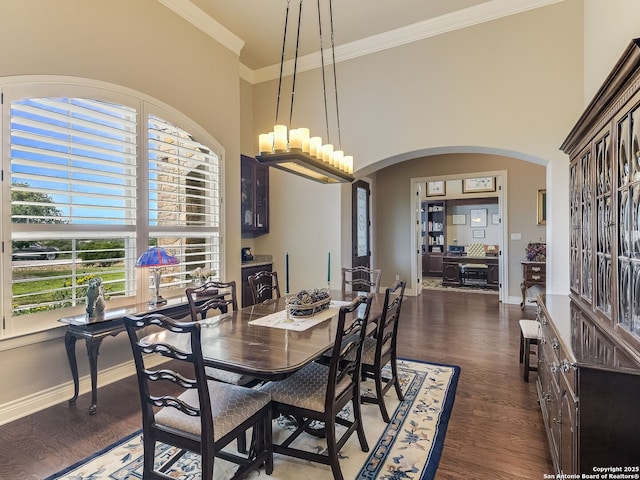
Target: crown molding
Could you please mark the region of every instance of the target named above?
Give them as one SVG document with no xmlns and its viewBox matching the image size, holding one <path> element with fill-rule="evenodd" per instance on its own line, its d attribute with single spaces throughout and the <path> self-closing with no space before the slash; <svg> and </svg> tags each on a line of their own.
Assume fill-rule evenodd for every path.
<svg viewBox="0 0 640 480">
<path fill-rule="evenodd" d="M 557 3 L 565 0 L 488 0 L 483 3 L 455 12 L 419 22 L 400 28 L 335 47 L 335 59 L 337 63 L 421 40 L 438 35 Z M 157 0 L 238 55 L 244 45 L 244 41 L 232 33 L 189 0 Z M 252 70 L 241 63 L 239 72 L 242 79 L 250 83 L 255 84 L 279 78 L 280 64 Z M 321 66 L 319 53 L 315 52 L 298 58 L 297 72 L 315 69 Z M 293 72 L 293 59 L 284 64 L 283 74 L 290 76 Z M 329 64 L 331 56 L 325 55 L 325 64 Z"/>
<path fill-rule="evenodd" d="M 455 12 L 419 22 L 397 29 L 335 47 L 335 55 L 336 63 L 399 46 L 460 29 L 564 1 L 565 0 L 491 0 L 475 6 Z M 280 66 L 277 64 L 254 70 L 251 75 L 243 78 L 247 81 L 254 84 L 279 78 Z M 298 58 L 297 72 L 319 68 L 321 64 L 318 52 Z M 283 74 L 289 75 L 293 73 L 293 60 L 289 60 L 284 65 Z M 325 56 L 325 64 L 329 63 L 330 56 Z"/>
<path fill-rule="evenodd" d="M 162 4 L 206 34 L 239 56 L 245 42 L 190 1 L 186 0 L 157 0 Z"/>
</svg>

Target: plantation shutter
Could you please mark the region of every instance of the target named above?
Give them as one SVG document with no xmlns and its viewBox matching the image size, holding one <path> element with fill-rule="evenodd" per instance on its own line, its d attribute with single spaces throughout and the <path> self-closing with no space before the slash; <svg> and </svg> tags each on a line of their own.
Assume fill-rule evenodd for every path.
<svg viewBox="0 0 640 480">
<path fill-rule="evenodd" d="M 12 171 L 11 176 L 14 199 L 12 203 L 12 223 L 43 223 L 136 225 L 136 111 L 130 107 L 81 98 L 32 98 L 13 102 L 11 108 Z M 44 209 L 57 215 L 39 216 Z"/>
</svg>

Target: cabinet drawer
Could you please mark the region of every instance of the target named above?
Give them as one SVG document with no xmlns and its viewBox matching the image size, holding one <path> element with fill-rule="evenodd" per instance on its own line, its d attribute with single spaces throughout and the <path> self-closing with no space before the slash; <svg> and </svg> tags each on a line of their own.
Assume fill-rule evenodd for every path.
<svg viewBox="0 0 640 480">
<path fill-rule="evenodd" d="M 546 265 L 525 265 L 525 274 L 542 274 L 546 273 Z"/>
<path fill-rule="evenodd" d="M 526 281 L 529 283 L 537 282 L 544 283 L 546 280 L 546 274 L 544 273 L 526 272 L 525 277 Z"/>
</svg>

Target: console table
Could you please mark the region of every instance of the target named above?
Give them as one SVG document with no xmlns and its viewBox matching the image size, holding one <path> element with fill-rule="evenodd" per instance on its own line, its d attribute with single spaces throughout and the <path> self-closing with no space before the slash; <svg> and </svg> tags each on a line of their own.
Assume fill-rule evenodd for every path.
<svg viewBox="0 0 640 480">
<path fill-rule="evenodd" d="M 84 339 L 86 344 L 90 370 L 92 398 L 89 412 L 92 416 L 97 410 L 97 360 L 101 343 L 108 336 L 115 336 L 125 330 L 123 319 L 126 315 L 142 315 L 150 313 L 159 313 L 176 318 L 180 318 L 190 315 L 189 307 L 186 296 L 169 298 L 166 304 L 156 306 L 152 306 L 145 302 L 126 306 L 109 308 L 102 314 L 98 314 L 93 317 L 89 317 L 85 314 L 62 318 L 58 321 L 69 326 L 65 335 L 65 346 L 74 383 L 74 395 L 69 401 L 70 406 L 75 404 L 79 391 L 79 381 L 75 347 L 77 339 Z"/>
<path fill-rule="evenodd" d="M 526 302 L 526 293 L 528 289 L 534 286 L 540 286 L 544 291 L 546 288 L 546 262 L 522 261 L 523 271 L 523 279 L 521 285 L 522 298 L 521 309 L 524 309 Z"/>
</svg>

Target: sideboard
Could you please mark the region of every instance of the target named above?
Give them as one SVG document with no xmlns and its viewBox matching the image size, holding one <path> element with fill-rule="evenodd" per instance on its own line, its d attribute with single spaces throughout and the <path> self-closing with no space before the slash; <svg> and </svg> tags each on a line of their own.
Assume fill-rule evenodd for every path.
<svg viewBox="0 0 640 480">
<path fill-rule="evenodd" d="M 640 456 L 640 409 L 637 404 L 640 397 L 640 359 L 635 353 L 621 346 L 598 323 L 593 317 L 582 310 L 568 296 L 538 294 L 538 318 L 541 324 L 541 336 L 538 346 L 538 377 L 536 387 L 544 424 L 547 434 L 553 463 L 557 474 L 575 475 L 583 479 L 582 474 L 596 474 L 599 467 L 619 467 L 624 474 L 624 468 L 637 469 L 625 471 L 632 475 L 639 474 Z"/>
</svg>

